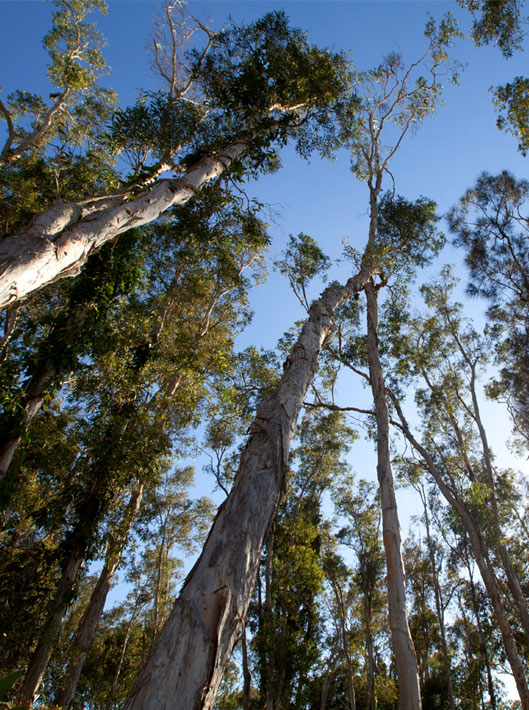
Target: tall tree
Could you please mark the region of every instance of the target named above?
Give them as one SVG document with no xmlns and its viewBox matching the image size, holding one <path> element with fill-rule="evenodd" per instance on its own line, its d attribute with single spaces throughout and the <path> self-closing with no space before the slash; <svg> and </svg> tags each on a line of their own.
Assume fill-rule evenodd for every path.
<svg viewBox="0 0 529 710">
<path fill-rule="evenodd" d="M 451 359 L 464 347 L 474 354 L 485 351 L 475 344 L 475 334 L 453 333 L 436 327 L 436 318 L 424 322 L 418 336 L 410 347 L 405 349 L 408 363 L 415 363 L 426 385 L 424 390 L 417 393 L 424 419 L 424 445 L 419 442 L 410 429 L 397 396 L 391 396 L 398 416 L 398 425 L 421 459 L 422 464 L 438 485 L 442 493 L 459 517 L 468 535 L 476 562 L 492 603 L 523 708 L 529 704 L 529 698 L 524 663 L 509 615 L 509 607 L 514 602 L 521 609 L 526 600 L 519 597 L 519 586 L 505 568 L 505 574 L 510 593 L 506 597 L 501 575 L 503 553 L 497 547 L 503 545 L 503 534 L 498 534 L 499 519 L 494 520 L 494 492 L 495 482 L 490 480 L 490 451 L 484 445 L 479 429 L 479 410 L 476 406 L 475 386 L 476 364 L 469 363 L 464 357 Z M 431 305 L 435 308 L 446 308 L 447 292 L 438 285 L 427 290 Z M 468 378 L 470 397 L 465 392 L 464 377 Z M 499 570 L 495 559 L 497 554 L 500 562 Z M 476 460 L 477 450 L 483 459 Z M 479 449 L 473 448 L 477 442 Z"/>
<path fill-rule="evenodd" d="M 348 74 L 343 57 L 310 47 L 301 31 L 290 28 L 284 14 L 276 12 L 267 15 L 252 25 L 225 30 L 213 36 L 207 31 L 206 47 L 190 54 L 185 70 L 169 86 L 168 90 L 141 97 L 135 106 L 115 112 L 110 130 L 109 146 L 114 152 L 127 151 L 136 158 L 133 168 L 140 173 L 123 179 L 121 187 L 105 186 L 100 194 L 84 194 L 83 199 L 71 200 L 58 199 L 51 208 L 36 216 L 28 226 L 4 239 L 0 249 L 0 308 L 26 297 L 46 284 L 77 273 L 91 253 L 129 229 L 150 223 L 172 207 L 183 205 L 204 186 L 231 168 L 235 177 L 247 168 L 264 169 L 276 162 L 274 146 L 281 145 L 308 123 L 326 122 L 327 109 L 347 84 Z M 191 87 L 199 101 L 188 98 Z M 173 172 L 173 177 L 161 178 L 166 172 Z"/>
<path fill-rule="evenodd" d="M 474 296 L 484 296 L 491 303 L 487 314 L 497 328 L 500 377 L 495 385 L 488 389 L 492 395 L 507 402 L 518 434 L 528 443 L 529 439 L 529 412 L 527 402 L 527 383 L 529 375 L 528 345 L 529 341 L 529 261 L 527 203 L 529 195 L 529 182 L 518 180 L 505 171 L 496 176 L 483 173 L 450 213 L 449 220 L 456 243 L 467 251 L 465 260 L 470 272 L 469 293 Z"/>
</svg>

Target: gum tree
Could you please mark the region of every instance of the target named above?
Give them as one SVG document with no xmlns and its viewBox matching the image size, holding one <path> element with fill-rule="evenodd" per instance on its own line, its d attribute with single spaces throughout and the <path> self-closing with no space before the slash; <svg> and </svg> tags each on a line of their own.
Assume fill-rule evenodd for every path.
<svg viewBox="0 0 529 710">
<path fill-rule="evenodd" d="M 187 71 L 171 76 L 168 90 L 143 95 L 134 106 L 115 112 L 107 135 L 108 149 L 116 153 L 125 152 L 131 157 L 133 174 L 122 177 L 120 186 L 104 185 L 98 194 L 85 194 L 79 199 L 67 200 L 60 195 L 51 207 L 37 215 L 26 227 L 5 237 L 0 248 L 0 308 L 23 299 L 43 286 L 63 277 L 77 274 L 89 255 L 131 228 L 150 223 L 171 208 L 183 205 L 206 185 L 228 171 L 236 177 L 246 170 L 264 168 L 276 162 L 275 149 L 283 144 L 308 122 L 325 121 L 325 113 L 344 85 L 346 71 L 343 58 L 309 45 L 301 31 L 289 27 L 284 13 L 270 13 L 251 25 L 227 29 L 215 35 L 205 30 L 207 40 L 203 48 L 188 55 Z"/>
<path fill-rule="evenodd" d="M 366 77 L 366 81 L 380 87 L 380 95 L 371 103 L 356 91 L 341 117 L 342 139 L 349 142 L 357 159 L 357 171 L 362 173 L 370 188 L 370 226 L 366 248 L 357 262 L 357 272 L 344 285 L 332 284 L 308 310 L 308 317 L 284 364 L 284 372 L 276 390 L 258 407 L 230 494 L 220 508 L 201 555 L 185 582 L 168 621 L 154 645 L 149 659 L 139 676 L 135 688 L 126 705 L 127 710 L 178 707 L 207 709 L 212 707 L 221 678 L 244 624 L 266 534 L 276 512 L 284 482 L 290 443 L 306 392 L 315 375 L 320 354 L 333 329 L 333 316 L 339 307 L 365 288 L 382 269 L 376 249 L 405 248 L 406 240 L 377 244 L 378 199 L 388 164 L 408 130 L 432 111 L 440 92 L 439 71 L 447 58 L 445 49 L 455 31 L 448 18 L 438 27 L 428 26 L 429 46 L 422 60 L 428 71 L 421 77 L 418 63 L 405 71 L 398 57 L 392 57 L 380 68 Z M 415 668 L 415 681 L 401 687 L 401 707 L 420 708 L 416 668 L 410 661 L 409 633 L 404 643 L 397 646 L 404 651 L 403 669 Z M 400 128 L 400 138 L 382 154 L 381 129 L 386 120 Z M 359 126 L 353 121 L 360 101 L 362 108 Z M 420 234 L 426 240 L 433 235 Z M 384 532 L 386 538 L 394 532 Z"/>
</svg>

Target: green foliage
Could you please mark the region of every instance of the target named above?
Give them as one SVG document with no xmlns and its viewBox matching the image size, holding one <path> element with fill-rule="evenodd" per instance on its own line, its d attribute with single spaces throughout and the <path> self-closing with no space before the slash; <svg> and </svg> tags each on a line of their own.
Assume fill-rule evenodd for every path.
<svg viewBox="0 0 529 710">
<path fill-rule="evenodd" d="M 53 85 L 62 89 L 71 88 L 75 90 L 85 89 L 93 85 L 106 69 L 101 50 L 104 43 L 94 23 L 85 22 L 86 15 L 96 9 L 106 14 L 107 8 L 103 0 L 70 0 L 66 2 L 55 0 L 56 11 L 53 16 L 53 27 L 45 36 L 43 40 L 44 47 L 48 50 L 52 62 L 49 68 L 49 77 Z"/>
<path fill-rule="evenodd" d="M 529 78 L 520 76 L 514 78 L 512 81 L 502 86 L 497 87 L 494 91 L 494 103 L 499 113 L 497 121 L 497 125 L 500 130 L 504 130 L 513 135 L 518 139 L 518 150 L 525 156 L 529 147 L 529 125 L 527 119 L 529 104 Z"/>
<path fill-rule="evenodd" d="M 283 253 L 282 259 L 275 262 L 275 266 L 283 276 L 287 277 L 293 291 L 302 304 L 308 309 L 309 305 L 306 290 L 310 281 L 319 275 L 324 275 L 330 265 L 330 260 L 322 251 L 314 239 L 306 234 L 301 233 L 296 236 L 290 235 L 287 247 Z"/>
<path fill-rule="evenodd" d="M 439 253 L 445 242 L 444 235 L 437 228 L 440 218 L 436 213 L 436 202 L 427 198 L 421 197 L 412 202 L 401 196 L 386 192 L 381 197 L 378 204 L 377 218 L 376 257 L 383 274 L 391 275 L 402 272 L 409 276 L 417 268 L 422 268 L 431 263 L 432 259 Z"/>
<path fill-rule="evenodd" d="M 483 296 L 489 300 L 488 316 L 496 327 L 488 331 L 497 341 L 497 360 L 502 370 L 498 382 L 489 389 L 490 394 L 507 400 L 518 434 L 526 439 L 529 426 L 526 391 L 527 386 L 529 327 L 527 316 L 529 300 L 529 256 L 527 220 L 526 216 L 529 185 L 525 180 L 517 180 L 509 173 L 505 171 L 495 177 L 483 172 L 473 188 L 469 189 L 449 215 L 450 227 L 455 236 L 455 243 L 466 250 L 465 260 L 470 272 L 470 281 L 467 289 L 471 296 Z"/>
<path fill-rule="evenodd" d="M 107 139 L 110 150 L 116 153 L 125 152 L 133 169 L 138 172 L 144 165 L 147 159 L 156 160 L 166 159 L 181 150 L 185 146 L 201 145 L 203 150 L 208 149 L 200 141 L 198 128 L 205 115 L 205 108 L 190 102 L 172 97 L 164 92 L 142 92 L 136 104 L 126 108 L 118 108 L 113 115 Z M 128 180 L 132 183 L 149 175 L 148 171 L 141 175 L 137 174 Z M 154 171 L 157 166 L 153 165 L 149 170 Z"/>
<path fill-rule="evenodd" d="M 219 106 L 232 112 L 241 112 L 249 118 L 265 116 L 276 109 L 294 109 L 300 105 L 315 108 L 326 106 L 342 88 L 346 61 L 339 55 L 320 50 L 308 44 L 305 35 L 301 30 L 290 27 L 284 11 L 269 12 L 261 19 L 245 27 L 231 28 L 215 35 L 212 49 L 196 69 L 207 95 L 214 106 Z M 200 55 L 195 50 L 194 55 L 197 61 Z"/>
<path fill-rule="evenodd" d="M 523 3 L 519 0 L 457 0 L 459 5 L 469 10 L 473 18 L 472 37 L 477 46 L 494 44 L 498 46 L 504 57 L 510 57 L 516 51 L 520 50 L 524 34 L 523 25 L 527 20 L 521 14 Z"/>
</svg>

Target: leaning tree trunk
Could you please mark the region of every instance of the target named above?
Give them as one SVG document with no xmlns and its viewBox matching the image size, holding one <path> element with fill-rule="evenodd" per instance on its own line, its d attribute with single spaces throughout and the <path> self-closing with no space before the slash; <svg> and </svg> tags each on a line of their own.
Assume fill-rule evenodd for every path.
<svg viewBox="0 0 529 710">
<path fill-rule="evenodd" d="M 406 591 L 405 574 L 401 551 L 401 537 L 390 457 L 389 413 L 378 347 L 378 316 L 377 295 L 372 280 L 365 287 L 367 302 L 367 343 L 370 379 L 374 400 L 377 431 L 377 471 L 382 506 L 383 536 L 387 569 L 387 581 L 389 608 L 389 619 L 399 687 L 399 705 L 401 710 L 421 710 L 421 699 L 416 654 L 408 623 L 406 604 Z"/>
<path fill-rule="evenodd" d="M 469 538 L 473 554 L 488 595 L 492 605 L 501 634 L 505 652 L 511 668 L 520 699 L 522 710 L 529 710 L 529 688 L 526 677 L 526 670 L 518 652 L 513 631 L 506 612 L 502 596 L 501 587 L 497 578 L 482 534 L 478 524 L 455 489 L 447 484 L 440 470 L 428 452 L 414 437 L 405 418 L 398 399 L 392 396 L 392 400 L 397 411 L 400 421 L 399 427 L 411 445 L 421 456 L 428 471 L 432 476 L 444 497 L 458 515 Z"/>
<path fill-rule="evenodd" d="M 128 201 L 119 200 L 119 204 L 97 209 L 93 207 L 84 210 L 78 204 L 57 201 L 52 208 L 36 216 L 29 225 L 17 233 L 6 237 L 0 244 L 0 309 L 26 297 L 44 286 L 64 277 L 77 275 L 91 253 L 97 250 L 129 229 L 150 223 L 171 207 L 183 205 L 206 184 L 223 173 L 251 144 L 251 138 L 241 136 L 236 138 L 218 154 L 204 156 L 181 177 L 176 179 L 160 180 L 144 194 Z"/>
<path fill-rule="evenodd" d="M 363 288 L 371 270 L 365 267 L 344 286 L 330 286 L 310 308 L 309 316 L 284 366 L 284 372 L 276 391 L 258 407 L 247 444 L 242 454 L 238 472 L 229 496 L 220 507 L 200 557 L 186 580 L 169 618 L 153 646 L 149 659 L 140 673 L 125 710 L 209 710 L 213 705 L 222 676 L 245 622 L 266 533 L 276 512 L 284 484 L 290 444 L 305 394 L 315 374 L 320 352 L 333 327 L 333 313 L 337 307 Z"/>
<path fill-rule="evenodd" d="M 61 550 L 64 556 L 60 581 L 40 632 L 36 648 L 32 655 L 19 696 L 21 702 L 31 704 L 41 682 L 51 655 L 53 645 L 62 626 L 63 618 L 69 604 L 78 573 L 93 543 L 97 528 L 110 505 L 112 492 L 108 489 L 112 474 L 112 466 L 119 454 L 119 446 L 131 419 L 122 414 L 110 431 L 115 434 L 115 439 L 111 435 L 107 438 L 110 452 L 105 460 L 99 460 L 91 470 L 90 489 L 76 507 L 74 524 L 61 543 Z"/>
<path fill-rule="evenodd" d="M 472 366 L 470 386 L 472 401 L 473 417 L 478 428 L 482 449 L 484 466 L 487 477 L 487 483 L 490 493 L 490 510 L 492 517 L 494 540 L 506 577 L 507 583 L 512 595 L 518 618 L 524 631 L 527 643 L 529 640 L 529 612 L 526 599 L 521 587 L 519 579 L 511 559 L 510 553 L 504 540 L 496 491 L 496 483 L 489 445 L 485 429 L 481 417 L 476 390 L 476 381 L 475 366 Z"/>
<path fill-rule="evenodd" d="M 37 646 L 31 657 L 29 666 L 21 689 L 18 698 L 23 705 L 32 704 L 33 698 L 41 682 L 51 654 L 53 644 L 60 630 L 64 614 L 67 607 L 70 594 L 75 582 L 79 569 L 84 561 L 84 550 L 82 549 L 73 553 L 63 568 L 61 579 L 58 588 L 47 615 L 44 626 L 41 631 Z"/>
<path fill-rule="evenodd" d="M 65 679 L 55 698 L 55 705 L 67 710 L 72 700 L 86 659 L 95 639 L 99 623 L 106 601 L 113 577 L 119 565 L 131 526 L 139 510 L 143 494 L 144 484 L 139 482 L 133 491 L 118 529 L 108 547 L 105 563 L 86 609 L 83 614 L 77 630 L 71 659 L 66 670 Z"/>
</svg>

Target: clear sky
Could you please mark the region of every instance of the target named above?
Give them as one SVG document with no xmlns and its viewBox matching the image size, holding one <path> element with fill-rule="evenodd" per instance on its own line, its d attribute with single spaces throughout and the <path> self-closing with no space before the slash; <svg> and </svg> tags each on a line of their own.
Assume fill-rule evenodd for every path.
<svg viewBox="0 0 529 710">
<path fill-rule="evenodd" d="M 526 72 L 526 55 L 520 53 L 507 62 L 495 48 L 476 48 L 469 39 L 458 41 L 452 55 L 466 65 L 459 86 L 447 86 L 444 105 L 419 128 L 418 134 L 407 139 L 391 166 L 398 192 L 413 200 L 422 195 L 437 200 L 441 214 L 447 211 L 483 170 L 495 173 L 506 168 L 519 177 L 527 176 L 527 160 L 516 152 L 516 139 L 497 130 L 489 88 Z M 269 10 L 284 9 L 294 25 L 306 30 L 312 43 L 352 51 L 357 69 L 365 70 L 376 66 L 388 52 L 401 51 L 406 62 L 416 60 L 425 49 L 424 28 L 429 14 L 438 19 L 448 10 L 460 18 L 462 30 L 468 30 L 469 18 L 454 2 L 413 0 L 300 0 L 291 2 L 190 0 L 190 10 L 202 18 L 211 17 L 216 27 L 224 25 L 230 15 L 235 23 L 254 20 Z M 270 231 L 272 236 L 271 259 L 278 257 L 290 233 L 304 232 L 316 238 L 334 258 L 340 255 L 342 237 L 347 235 L 352 243 L 361 249 L 366 237 L 367 190 L 350 173 L 347 157 L 334 163 L 315 158 L 307 164 L 290 149 L 284 150 L 282 170 L 249 186 L 249 190 L 279 211 Z M 0 1 L 0 21 L 3 29 L 0 47 L 2 97 L 17 88 L 48 94 L 45 76 L 46 57 L 40 40 L 48 27 L 52 6 L 41 1 Z M 133 102 L 140 89 L 154 86 L 144 48 L 149 38 L 153 7 L 161 8 L 163 4 L 135 0 L 110 0 L 108 17 L 96 19 L 109 44 L 104 54 L 113 71 L 108 80 L 123 104 Z M 281 334 L 304 314 L 278 274 L 272 274 L 266 285 L 258 288 L 251 299 L 256 313 L 252 324 L 240 342 L 273 348 Z M 354 466 L 361 476 L 373 477 L 372 461 L 363 448 L 355 449 Z M 449 245 L 439 263 L 462 261 L 462 255 Z M 343 394 L 343 401 L 358 402 L 359 395 L 355 390 Z M 419 511 L 414 501 L 408 501 L 404 517 Z M 342 278 L 347 274 L 343 265 L 331 274 L 331 278 Z M 473 304 L 474 311 L 482 309 L 481 304 Z"/>
<path fill-rule="evenodd" d="M 421 195 L 437 200 L 441 214 L 447 211 L 483 169 L 493 173 L 507 168 L 520 177 L 526 176 L 527 160 L 516 152 L 516 140 L 497 129 L 489 88 L 526 71 L 526 57 L 522 52 L 507 62 L 494 47 L 476 48 L 469 39 L 457 41 L 452 56 L 464 64 L 459 86 L 446 86 L 445 103 L 403 144 L 391 166 L 398 192 L 412 200 Z M 425 49 L 424 27 L 429 15 L 439 19 L 447 10 L 456 14 L 464 31 L 468 30 L 470 20 L 454 2 L 413 0 L 295 0 L 284 3 L 260 0 L 190 0 L 190 11 L 203 19 L 210 18 L 214 27 L 224 26 L 230 16 L 234 22 L 251 22 L 269 10 L 284 9 L 293 24 L 306 30 L 311 41 L 319 45 L 351 51 L 356 68 L 364 71 L 377 65 L 387 53 L 400 50 L 406 63 L 417 59 Z M 272 236 L 271 261 L 279 255 L 289 235 L 304 232 L 316 238 L 331 257 L 339 257 L 344 236 L 361 249 L 366 237 L 367 189 L 351 175 L 347 155 L 334 163 L 315 157 L 307 164 L 288 147 L 282 153 L 283 167 L 278 173 L 264 177 L 247 188 L 263 202 L 271 204 L 277 215 L 269 230 Z M 104 55 L 113 71 L 105 81 L 113 87 L 123 105 L 133 102 L 139 90 L 155 86 L 145 49 L 152 31 L 152 19 L 164 4 L 141 0 L 110 0 L 108 16 L 93 15 L 108 42 Z M 2 97 L 17 88 L 48 94 L 50 89 L 46 77 L 47 56 L 40 41 L 49 26 L 52 4 L 33 0 L 4 0 L 0 2 L 0 21 L 3 28 L 0 48 Z M 256 289 L 251 299 L 256 317 L 241 339 L 241 344 L 274 347 L 278 339 L 303 313 L 285 281 L 272 272 L 266 284 Z M 449 245 L 438 263 L 462 263 L 462 254 Z M 358 402 L 365 394 L 347 389 L 341 393 L 344 403 Z M 330 278 L 346 278 L 349 267 L 344 264 L 331 271 Z M 366 467 L 359 449 L 353 458 Z M 472 304 L 473 312 L 484 310 L 479 302 Z"/>
</svg>

